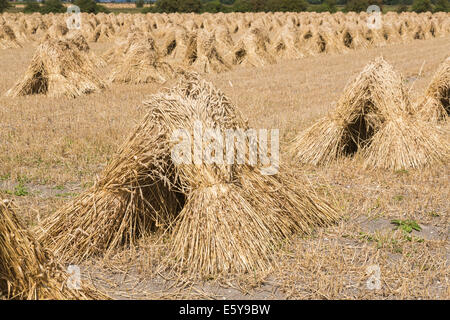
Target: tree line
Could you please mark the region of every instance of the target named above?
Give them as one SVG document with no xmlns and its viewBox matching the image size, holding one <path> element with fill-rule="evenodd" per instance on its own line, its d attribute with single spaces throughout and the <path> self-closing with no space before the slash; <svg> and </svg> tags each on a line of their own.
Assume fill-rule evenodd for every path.
<svg viewBox="0 0 450 320">
<path fill-rule="evenodd" d="M 144 0 L 136 0 L 136 7 L 141 9 L 142 13 L 173 13 L 177 12 L 184 13 L 199 13 L 208 12 L 212 13 L 223 12 L 298 12 L 306 11 L 325 12 L 333 13 L 338 11 L 338 5 L 340 10 L 347 12 L 357 12 L 366 11 L 370 5 L 377 5 L 381 8 L 385 5 L 396 6 L 397 12 L 413 11 L 418 13 L 425 12 L 450 12 L 450 0 L 157 0 L 154 4 L 144 7 Z M 60 0 L 45 0 L 42 5 L 34 0 L 27 0 L 23 12 L 28 13 L 35 12 L 48 13 L 52 12 L 56 13 L 67 11 Z M 107 13 L 110 11 L 104 6 L 100 5 L 94 0 L 74 0 L 73 3 L 79 7 L 82 12 L 95 13 L 103 12 Z M 5 11 L 9 6 L 9 0 L 0 0 L 0 12 Z"/>
<path fill-rule="evenodd" d="M 67 11 L 67 8 L 63 4 L 62 0 L 45 0 L 39 3 L 35 0 L 26 0 L 23 12 L 28 13 L 39 12 L 43 14 L 50 13 L 63 13 Z M 94 0 L 74 0 L 69 2 L 71 2 L 79 7 L 82 12 L 95 13 L 103 12 L 108 13 L 110 12 L 106 7 L 99 4 Z M 4 12 L 6 10 L 11 6 L 9 0 L 0 0 L 0 12 Z"/>
<path fill-rule="evenodd" d="M 196 13 L 209 12 L 213 13 L 222 12 L 295 12 L 309 11 L 322 12 L 327 11 L 333 13 L 338 11 L 338 6 L 343 6 L 342 11 L 347 12 L 357 12 L 366 11 L 370 5 L 377 5 L 381 8 L 385 5 L 396 5 L 398 12 L 408 11 L 421 12 L 437 12 L 441 11 L 450 12 L 450 5 L 449 0 L 307 0 L 208 0 L 157 0 L 153 6 L 144 8 L 144 12 L 166 13 L 183 12 L 192 12 Z"/>
</svg>

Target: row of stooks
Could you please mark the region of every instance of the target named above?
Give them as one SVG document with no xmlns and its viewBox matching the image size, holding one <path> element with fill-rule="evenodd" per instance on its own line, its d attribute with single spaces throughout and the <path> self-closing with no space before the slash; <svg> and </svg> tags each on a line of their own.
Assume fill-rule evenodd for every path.
<svg viewBox="0 0 450 320">
<path fill-rule="evenodd" d="M 81 33 L 88 42 L 121 41 L 133 31 L 154 39 L 156 49 L 163 59 L 190 66 L 200 72 L 220 72 L 231 68 L 236 65 L 260 66 L 286 59 L 297 59 L 305 56 L 333 52 L 345 52 L 352 49 L 379 46 L 395 43 L 402 43 L 414 40 L 446 36 L 450 33 L 450 21 L 448 13 L 424 14 L 407 13 L 398 15 L 394 13 L 383 15 L 380 29 L 369 28 L 366 13 L 356 14 L 303 13 L 247 14 L 206 14 L 200 15 L 188 14 L 108 15 L 94 15 L 82 14 Z M 31 16 L 17 15 L 0 15 L 0 48 L 18 47 L 30 42 L 38 42 L 49 37 L 55 39 L 65 36 L 69 31 L 66 25 L 67 15 L 44 15 L 36 14 Z M 214 62 L 206 66 L 201 63 L 196 63 L 197 60 L 213 59 Z"/>
<path fill-rule="evenodd" d="M 442 21 L 436 24 L 432 21 L 441 19 L 442 15 L 424 15 L 420 19 L 427 21 L 429 25 L 399 22 L 401 26 L 407 25 L 416 36 L 403 38 L 396 32 L 386 32 L 387 23 L 380 32 L 367 29 L 366 24 L 359 23 L 361 28 L 366 28 L 368 33 L 363 35 L 354 28 L 344 28 L 342 33 L 331 31 L 324 23 L 316 27 L 313 23 L 298 28 L 287 25 L 272 32 L 267 31 L 261 20 L 256 20 L 235 42 L 231 33 L 226 27 L 217 24 L 212 31 L 202 28 L 191 31 L 180 25 L 158 31 L 143 30 L 136 27 L 127 27 L 128 37 L 116 39 L 114 46 L 100 57 L 91 52 L 88 43 L 82 31 L 65 30 L 59 34 L 47 33 L 43 36 L 25 76 L 6 94 L 12 96 L 35 94 L 46 94 L 50 96 L 68 96 L 72 97 L 101 90 L 113 82 L 138 84 L 152 82 L 162 83 L 177 76 L 178 72 L 187 70 L 203 73 L 213 73 L 226 71 L 238 65 L 251 66 L 261 66 L 274 63 L 279 59 L 297 59 L 309 54 L 315 54 L 321 52 L 343 51 L 353 48 L 367 47 L 369 43 L 380 44 L 387 43 L 395 38 L 404 39 L 414 38 L 423 39 L 430 37 L 450 34 L 450 18 L 446 26 Z M 259 19 L 268 19 L 266 15 L 262 15 Z M 98 75 L 101 68 L 103 76 Z M 409 35 L 405 30 L 402 35 Z"/>
<path fill-rule="evenodd" d="M 78 263 L 95 256 L 110 256 L 122 248 L 135 245 L 138 239 L 158 230 L 168 234 L 168 249 L 166 257 L 160 264 L 165 271 L 193 278 L 224 274 L 269 270 L 275 263 L 273 256 L 278 246 L 296 232 L 308 233 L 315 228 L 329 225 L 338 220 L 340 213 L 306 181 L 292 169 L 281 166 L 275 176 L 260 175 L 261 166 L 208 164 L 196 165 L 175 164 L 171 159 L 172 132 L 182 127 L 194 131 L 194 123 L 199 120 L 207 127 L 222 129 L 248 128 L 247 122 L 239 111 L 222 92 L 196 74 L 184 73 L 175 87 L 154 95 L 142 103 L 149 112 L 120 148 L 93 186 L 47 218 L 32 230 L 25 230 L 14 215 L 10 202 L 0 202 L 0 290 L 9 298 L 42 298 L 71 299 L 108 298 L 87 283 L 81 291 L 70 290 L 65 283 L 67 276 L 60 264 L 69 261 Z M 449 145 L 447 121 L 450 101 L 450 57 L 441 65 L 420 103 L 411 103 L 401 77 L 382 57 L 369 64 L 346 88 L 335 109 L 297 137 L 289 149 L 296 160 L 319 165 L 327 164 L 342 157 L 360 155 L 368 166 L 392 169 L 417 168 L 442 162 L 448 163 Z"/>
<path fill-rule="evenodd" d="M 246 31 L 252 27 L 260 27 L 269 32 L 274 33 L 281 28 L 285 27 L 297 29 L 309 26 L 317 27 L 324 26 L 339 32 L 343 31 L 346 27 L 367 28 L 368 14 L 364 12 L 359 14 L 353 13 L 303 13 L 233 13 L 225 14 L 221 13 L 215 14 L 149 14 L 145 15 L 127 14 L 100 14 L 96 15 L 81 13 L 81 26 L 83 34 L 90 41 L 108 41 L 117 36 L 124 36 L 133 28 L 139 29 L 143 32 L 153 32 L 163 37 L 166 31 L 178 26 L 190 31 L 202 29 L 212 32 L 218 26 L 226 28 L 230 34 L 242 35 Z M 37 41 L 47 33 L 59 35 L 67 29 L 66 22 L 68 15 L 64 14 L 55 14 L 44 15 L 2 14 L 0 18 L 0 24 L 8 25 L 20 42 Z M 423 28 L 431 32 L 448 32 L 448 13 L 423 13 L 419 14 L 413 13 L 406 13 L 398 14 L 391 12 L 382 15 L 382 25 L 393 29 L 403 36 L 419 31 Z"/>
</svg>

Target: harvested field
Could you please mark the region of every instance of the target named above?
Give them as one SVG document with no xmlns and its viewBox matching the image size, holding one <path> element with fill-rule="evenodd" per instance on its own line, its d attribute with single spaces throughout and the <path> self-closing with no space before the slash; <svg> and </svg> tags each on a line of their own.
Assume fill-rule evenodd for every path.
<svg viewBox="0 0 450 320">
<path fill-rule="evenodd" d="M 0 15 L 0 200 L 0 220 L 8 217 L 23 238 L 44 253 L 35 258 L 27 249 L 0 251 L 0 297 L 87 299 L 95 298 L 156 299 L 449 299 L 449 202 L 450 194 L 448 102 L 450 38 L 450 14 L 386 14 L 383 30 L 366 30 L 364 14 L 212 14 L 83 15 L 82 32 L 62 31 L 63 15 Z M 172 135 L 179 127 L 195 133 L 197 121 L 216 129 L 279 129 L 280 164 L 275 175 L 261 175 L 262 167 L 243 164 L 180 164 L 171 159 Z M 54 261 L 51 270 L 64 279 L 64 269 L 70 264 L 79 264 L 87 291 L 77 295 L 68 291 L 44 292 L 29 289 L 36 281 L 36 261 Z M 4 257 L 23 254 L 32 273 L 30 277 L 6 274 L 15 291 L 7 292 L 2 282 Z M 380 288 L 372 290 L 367 284 L 372 266 L 380 268 Z M 407 231 L 413 221 L 420 227 Z"/>
</svg>

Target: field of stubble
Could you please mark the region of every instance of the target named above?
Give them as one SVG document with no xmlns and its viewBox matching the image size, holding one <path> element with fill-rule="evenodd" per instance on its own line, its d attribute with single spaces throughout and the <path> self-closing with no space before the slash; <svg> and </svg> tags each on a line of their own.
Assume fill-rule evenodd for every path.
<svg viewBox="0 0 450 320">
<path fill-rule="evenodd" d="M 327 188 L 332 202 L 345 213 L 338 225 L 317 230 L 312 236 L 294 238 L 279 254 L 277 266 L 265 274 L 251 274 L 230 279 L 213 279 L 205 283 L 175 284 L 156 268 L 164 250 L 164 243 L 156 245 L 147 240 L 139 250 L 124 250 L 108 260 L 91 260 L 82 266 L 83 276 L 115 298 L 216 298 L 339 299 L 372 298 L 379 299 L 450 298 L 449 259 L 450 255 L 449 232 L 450 185 L 448 164 L 425 169 L 392 171 L 378 169 L 366 170 L 358 159 L 346 159 L 325 167 L 313 167 L 293 163 L 286 154 L 281 160 L 309 178 L 313 184 Z M 10 98 L 2 96 L 25 72 L 35 48 L 29 46 L 24 48 L 0 50 L 0 195 L 14 199 L 19 208 L 19 213 L 28 226 L 33 226 L 91 185 L 119 146 L 145 113 L 140 104 L 146 95 L 157 92 L 172 83 L 138 85 L 114 84 L 102 92 L 71 99 L 46 97 L 41 95 Z M 350 78 L 358 74 L 368 62 L 381 55 L 403 74 L 412 97 L 421 94 L 438 66 L 450 51 L 450 38 L 446 37 L 376 48 L 353 51 L 342 55 L 328 54 L 256 68 L 241 68 L 215 75 L 206 75 L 217 87 L 224 91 L 247 117 L 254 128 L 280 128 L 282 148 L 296 135 L 332 108 Z M 401 230 L 394 230 L 391 219 L 411 219 L 417 221 L 423 229 L 408 236 Z M 367 285 L 371 266 L 379 266 L 381 289 L 371 291 Z M 94 53 L 100 54 L 108 50 L 108 44 L 91 43 Z"/>
</svg>

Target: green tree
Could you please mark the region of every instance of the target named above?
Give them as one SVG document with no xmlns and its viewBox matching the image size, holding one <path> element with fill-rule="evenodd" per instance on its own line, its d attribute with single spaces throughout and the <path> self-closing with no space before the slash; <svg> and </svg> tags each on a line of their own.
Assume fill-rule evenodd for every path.
<svg viewBox="0 0 450 320">
<path fill-rule="evenodd" d="M 233 5 L 233 11 L 238 12 L 251 12 L 252 10 L 252 8 L 248 0 L 236 0 Z"/>
<path fill-rule="evenodd" d="M 369 3 L 367 0 L 349 0 L 345 6 L 344 11 L 347 12 L 353 11 L 354 12 L 360 12 L 367 11 L 368 8 L 370 4 Z"/>
<path fill-rule="evenodd" d="M 306 11 L 306 10 L 308 6 L 307 2 L 304 0 L 268 0 L 266 6 L 266 10 L 264 11 L 279 12 L 297 12 Z"/>
<path fill-rule="evenodd" d="M 207 12 L 212 13 L 223 12 L 225 11 L 225 7 L 220 1 L 216 0 L 212 1 L 209 1 L 203 4 L 202 7 L 202 12 Z"/>
<path fill-rule="evenodd" d="M 200 13 L 202 6 L 201 0 L 157 0 L 153 8 L 149 9 L 148 11 L 144 9 L 143 13 L 144 12 L 154 12 L 165 13 L 186 12 L 193 12 Z"/>
<path fill-rule="evenodd" d="M 152 11 L 154 12 L 167 13 L 172 13 L 177 12 L 178 7 L 177 2 L 176 0 L 157 0 Z"/>
<path fill-rule="evenodd" d="M 336 1 L 337 0 L 324 0 L 322 4 L 314 11 L 319 12 L 329 12 L 333 13 L 337 12 Z"/>
<path fill-rule="evenodd" d="M 308 5 L 307 1 L 303 0 L 296 0 L 288 1 L 290 0 L 285 0 L 285 2 L 288 2 L 286 6 L 287 10 L 287 11 L 294 12 L 299 12 L 306 11 L 308 7 Z"/>
<path fill-rule="evenodd" d="M 178 0 L 178 12 L 190 13 L 191 12 L 198 13 L 201 11 L 202 5 L 201 1 L 199 0 Z"/>
<path fill-rule="evenodd" d="M 369 3 L 368 1 L 369 6 L 372 5 L 377 5 L 381 10 L 382 13 L 383 11 L 384 0 L 369 0 Z M 366 9 L 367 11 L 367 8 Z"/>
<path fill-rule="evenodd" d="M 143 8 L 144 6 L 144 0 L 136 0 L 135 4 L 136 8 Z"/>
<path fill-rule="evenodd" d="M 450 5 L 449 0 L 436 0 L 435 9 L 434 7 L 434 12 L 450 12 Z"/>
<path fill-rule="evenodd" d="M 236 0 L 233 5 L 231 11 L 240 12 L 262 12 L 267 11 L 267 0 Z"/>
<path fill-rule="evenodd" d="M 62 13 L 66 12 L 66 8 L 65 7 L 60 0 L 46 0 L 40 10 L 42 14 L 55 13 Z"/>
<path fill-rule="evenodd" d="M 413 3 L 412 7 L 412 11 L 419 13 L 430 11 L 431 12 L 433 8 L 430 0 L 415 0 Z"/>
<path fill-rule="evenodd" d="M 4 11 L 10 7 L 10 4 L 8 0 L 0 0 L 0 13 L 4 12 Z"/>
<path fill-rule="evenodd" d="M 408 7 L 407 0 L 400 0 L 399 5 L 396 11 L 397 11 L 397 13 L 407 12 L 408 11 Z"/>
<path fill-rule="evenodd" d="M 24 13 L 28 13 L 39 12 L 40 10 L 40 6 L 38 2 L 34 0 L 27 0 L 25 6 L 23 10 Z"/>
<path fill-rule="evenodd" d="M 152 6 L 146 7 L 145 7 L 140 11 L 145 14 L 148 13 L 158 13 L 158 10 L 157 12 L 156 7 L 151 5 Z"/>
<path fill-rule="evenodd" d="M 98 4 L 93 0 L 74 0 L 74 5 L 78 6 L 82 12 L 92 13 L 97 14 L 95 13 L 103 12 L 107 13 L 110 11 L 105 7 L 103 6 Z"/>
</svg>

